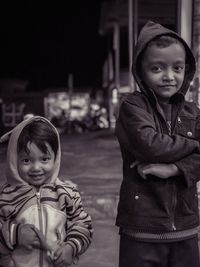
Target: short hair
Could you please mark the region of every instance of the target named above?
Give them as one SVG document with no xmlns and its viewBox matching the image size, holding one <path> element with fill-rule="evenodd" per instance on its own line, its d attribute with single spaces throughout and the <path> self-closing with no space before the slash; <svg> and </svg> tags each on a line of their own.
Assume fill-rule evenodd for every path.
<svg viewBox="0 0 200 267">
<path fill-rule="evenodd" d="M 48 143 L 56 156 L 58 149 L 58 138 L 57 134 L 54 130 L 51 125 L 44 121 L 41 121 L 37 120 L 39 121 L 34 121 L 25 126 L 20 134 L 18 141 L 17 148 L 18 153 L 24 151 L 29 154 L 29 150 L 27 144 L 30 142 L 35 144 L 42 152 L 46 154 L 48 150 L 46 143 Z"/>
<path fill-rule="evenodd" d="M 161 35 L 159 36 L 158 36 L 151 40 L 147 45 L 147 47 L 154 45 L 158 46 L 156 47 L 164 48 L 170 46 L 172 44 L 180 44 L 184 47 L 182 43 L 176 38 L 174 36 L 168 35 Z"/>
</svg>

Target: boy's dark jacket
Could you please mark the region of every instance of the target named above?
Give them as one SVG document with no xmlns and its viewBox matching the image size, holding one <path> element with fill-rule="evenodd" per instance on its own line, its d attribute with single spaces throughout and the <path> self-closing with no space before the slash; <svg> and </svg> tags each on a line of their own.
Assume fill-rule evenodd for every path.
<svg viewBox="0 0 200 267">
<path fill-rule="evenodd" d="M 122 101 L 116 125 L 116 134 L 119 141 L 123 160 L 123 180 L 120 191 L 120 198 L 116 223 L 119 227 L 131 229 L 134 231 L 167 232 L 175 229 L 178 231 L 197 227 L 199 223 L 198 206 L 198 199 L 196 185 L 197 181 L 200 180 L 200 148 L 199 144 L 200 136 L 200 112 L 194 103 L 186 102 L 184 98 L 195 72 L 195 60 L 191 51 L 185 41 L 174 32 L 160 25 L 150 21 L 143 28 L 139 36 L 135 51 L 132 72 L 141 92 L 137 91 L 129 95 Z M 138 68 L 141 53 L 149 41 L 159 35 L 165 34 L 175 36 L 184 46 L 186 51 L 186 60 L 187 68 L 182 88 L 172 97 L 170 101 L 172 105 L 172 132 L 170 136 L 164 114 L 160 107 L 156 97 L 152 90 L 143 85 Z M 136 160 L 149 163 L 174 163 L 182 173 L 180 176 L 163 179 L 153 176 L 149 176 L 147 180 L 142 179 L 137 172 L 137 167 L 132 167 Z"/>
</svg>

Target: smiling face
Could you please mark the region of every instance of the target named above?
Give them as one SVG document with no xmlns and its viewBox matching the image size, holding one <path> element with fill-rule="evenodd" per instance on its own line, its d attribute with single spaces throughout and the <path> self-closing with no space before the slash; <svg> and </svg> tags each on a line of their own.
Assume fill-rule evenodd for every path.
<svg viewBox="0 0 200 267">
<path fill-rule="evenodd" d="M 23 180 L 25 180 L 27 183 L 36 187 L 39 187 L 45 183 L 47 183 L 49 179 L 50 179 L 52 175 L 54 170 L 55 154 L 52 149 L 48 143 L 45 143 L 47 148 L 47 152 L 45 153 L 40 150 L 35 144 L 35 143 L 28 142 L 27 146 L 28 150 L 27 151 L 29 152 L 22 151 L 19 153 L 18 160 L 17 165 L 18 163 L 18 170 L 19 174 Z"/>
<path fill-rule="evenodd" d="M 173 96 L 181 87 L 183 83 L 185 74 L 185 49 L 181 44 L 177 42 L 178 43 L 173 43 L 166 47 L 160 47 L 155 44 L 149 45 L 146 49 L 144 53 L 142 63 L 141 62 L 142 79 L 147 86 L 152 89 L 158 98 L 159 101 L 168 102 L 171 96 Z"/>
</svg>

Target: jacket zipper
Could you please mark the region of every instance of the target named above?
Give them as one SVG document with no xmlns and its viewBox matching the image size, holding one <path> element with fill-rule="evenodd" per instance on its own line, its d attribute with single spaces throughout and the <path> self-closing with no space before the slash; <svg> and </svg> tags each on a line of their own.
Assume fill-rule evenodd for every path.
<svg viewBox="0 0 200 267">
<path fill-rule="evenodd" d="M 176 231 L 175 218 L 175 212 L 177 200 L 176 197 L 176 189 L 174 183 L 173 185 L 173 193 L 172 198 L 173 196 L 172 203 L 172 217 L 171 215 L 172 221 L 171 223 L 172 231 Z M 170 121 L 167 121 L 165 120 L 168 132 L 169 135 L 171 136 L 174 131 L 176 124 L 178 116 L 180 112 L 181 108 L 184 105 L 182 104 L 179 108 L 176 114 L 176 117 Z M 172 112 L 173 114 L 173 109 Z M 174 124 L 172 123 L 175 122 Z"/>
<path fill-rule="evenodd" d="M 176 193 L 175 189 L 176 191 L 174 184 L 173 187 L 174 185 L 173 192 L 172 198 L 173 196 L 172 203 L 172 223 L 171 228 L 172 226 L 172 231 L 176 231 L 175 220 L 175 215 L 176 201 L 177 203 L 176 198 Z M 171 135 L 172 135 L 172 128 L 171 121 L 167 121 L 168 134 Z"/>
<path fill-rule="evenodd" d="M 171 121 L 167 121 L 168 134 L 171 135 L 172 133 Z"/>
<path fill-rule="evenodd" d="M 42 229 L 43 229 L 42 225 L 43 227 L 42 218 L 41 203 L 40 198 L 41 194 L 40 196 L 40 191 L 39 191 L 35 193 L 37 200 L 38 213 L 39 223 L 39 229 L 42 233 L 43 232 Z M 39 266 L 42 267 L 43 265 L 43 252 L 41 249 L 40 251 Z"/>
<path fill-rule="evenodd" d="M 41 231 L 42 229 L 42 224 L 43 226 L 42 222 L 42 218 L 41 207 L 40 196 L 40 192 L 36 192 L 35 195 L 36 193 L 37 203 L 38 211 L 39 223 L 39 227 Z"/>
<path fill-rule="evenodd" d="M 176 196 L 176 189 L 174 183 L 173 185 L 173 192 L 172 207 L 172 230 L 175 231 L 176 231 L 175 220 L 175 210 L 177 201 Z"/>
</svg>

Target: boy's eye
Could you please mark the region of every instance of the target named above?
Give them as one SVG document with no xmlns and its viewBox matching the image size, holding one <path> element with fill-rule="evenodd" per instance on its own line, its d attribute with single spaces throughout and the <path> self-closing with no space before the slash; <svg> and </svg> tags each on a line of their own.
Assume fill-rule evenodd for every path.
<svg viewBox="0 0 200 267">
<path fill-rule="evenodd" d="M 180 73 L 185 70 L 185 66 L 183 65 L 176 65 L 178 66 L 174 66 L 174 70 L 179 73 Z"/>
<path fill-rule="evenodd" d="M 151 67 L 151 71 L 155 73 L 156 73 L 161 71 L 161 67 L 159 66 L 158 66 L 155 65 Z"/>
</svg>

